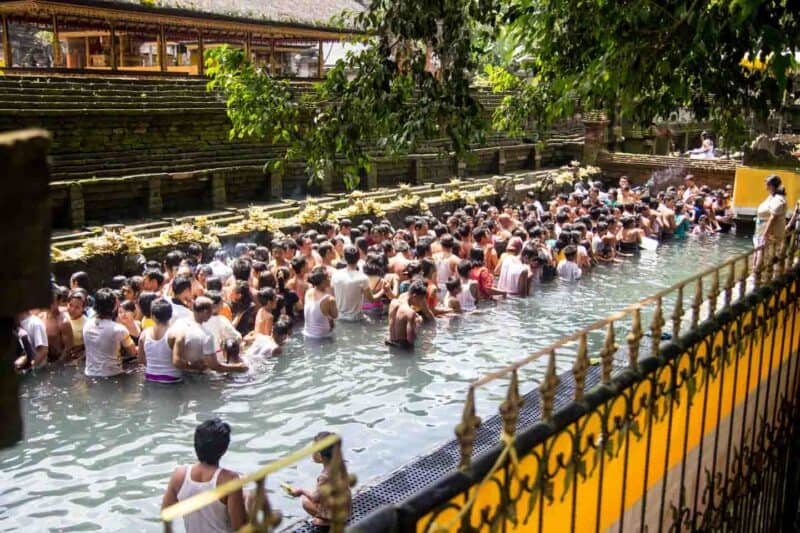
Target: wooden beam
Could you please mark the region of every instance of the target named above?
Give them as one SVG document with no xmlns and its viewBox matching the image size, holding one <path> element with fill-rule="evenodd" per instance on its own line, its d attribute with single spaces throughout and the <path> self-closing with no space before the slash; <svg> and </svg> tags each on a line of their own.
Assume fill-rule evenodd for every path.
<svg viewBox="0 0 800 533">
<path fill-rule="evenodd" d="M 2 19 L 2 37 L 3 51 L 4 63 L 5 67 L 13 67 L 13 60 L 11 47 L 9 33 L 9 25 L 7 16 L 3 14 Z"/>
<path fill-rule="evenodd" d="M 118 71 L 118 60 L 116 52 L 117 50 L 115 29 L 112 23 L 110 26 L 110 32 L 111 48 L 110 52 L 111 60 L 111 71 Z"/>
<path fill-rule="evenodd" d="M 85 63 L 84 68 L 87 68 L 91 66 L 90 53 L 89 38 L 88 36 L 84 38 L 85 50 Z"/>
<path fill-rule="evenodd" d="M 198 31 L 197 40 L 198 46 L 197 50 L 198 58 L 198 75 L 203 76 L 204 74 L 204 43 L 203 36 L 202 32 Z"/>
<path fill-rule="evenodd" d="M 275 40 L 274 37 L 271 41 L 270 56 L 270 67 L 271 73 L 270 71 L 271 76 L 276 76 L 276 71 L 275 48 Z"/>
<path fill-rule="evenodd" d="M 323 41 L 320 40 L 318 44 L 318 78 L 323 78 L 324 70 L 324 60 Z"/>
<path fill-rule="evenodd" d="M 59 28 L 58 24 L 57 15 L 53 15 L 52 19 L 53 33 L 52 43 L 53 51 L 53 58 L 54 66 L 59 67 L 63 66 L 62 56 L 61 49 L 59 33 Z"/>
<path fill-rule="evenodd" d="M 163 25 L 159 26 L 158 45 L 159 66 L 162 73 L 167 71 L 166 59 L 167 61 L 166 42 L 166 36 L 165 29 Z"/>
</svg>

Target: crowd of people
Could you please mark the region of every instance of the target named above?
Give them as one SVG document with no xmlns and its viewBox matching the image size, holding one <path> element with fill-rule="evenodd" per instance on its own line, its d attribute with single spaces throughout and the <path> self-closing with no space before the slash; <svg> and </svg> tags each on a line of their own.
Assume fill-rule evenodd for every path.
<svg viewBox="0 0 800 533">
<path fill-rule="evenodd" d="M 543 202 L 531 195 L 519 203 L 468 205 L 438 219 L 431 216 L 408 216 L 400 228 L 393 228 L 387 220 L 362 222 L 355 227 L 349 220 L 321 223 L 317 230 L 304 231 L 297 225 L 268 246 L 239 242 L 231 254 L 220 248 L 207 258 L 199 244 L 168 253 L 163 262 L 145 261 L 140 275 L 114 277 L 107 286 L 94 290 L 88 273 L 74 272 L 67 288 L 53 284 L 51 306 L 19 315 L 16 329 L 19 339 L 16 366 L 21 371 L 53 363 L 84 360 L 87 377 L 113 377 L 140 366 L 149 382 L 179 383 L 186 372 L 247 372 L 249 360 L 280 355 L 285 340 L 297 330 L 307 339 L 332 338 L 338 321 L 360 321 L 367 315 L 388 321 L 387 345 L 412 350 L 419 325 L 440 316 L 472 312 L 482 302 L 501 298 L 530 296 L 537 284 L 553 281 L 576 282 L 597 264 L 617 262 L 663 240 L 730 231 L 733 223 L 729 189 L 715 190 L 698 186 L 691 174 L 680 185 L 651 196 L 622 177 L 616 187 L 605 191 L 600 183 L 577 182 L 574 189 Z"/>
<path fill-rule="evenodd" d="M 621 178 L 617 186 L 607 190 L 599 183 L 578 182 L 573 189 L 542 202 L 534 193 L 520 201 L 466 206 L 437 218 L 428 215 L 410 216 L 396 229 L 387 220 L 322 222 L 316 231 L 292 227 L 268 246 L 240 242 L 230 253 L 222 249 L 209 252 L 197 245 L 168 253 L 162 262 L 144 261 L 140 275 L 115 277 L 104 287 L 95 289 L 88 273 L 74 272 L 66 288 L 53 283 L 51 306 L 19 314 L 15 329 L 18 340 L 16 367 L 20 373 L 58 362 L 84 364 L 84 374 L 93 378 L 116 376 L 142 367 L 146 381 L 167 384 L 179 383 L 188 372 L 246 373 L 254 360 L 280 356 L 285 340 L 295 332 L 311 342 L 334 337 L 338 321 L 386 322 L 386 344 L 404 350 L 413 350 L 419 326 L 443 316 L 469 313 L 488 300 L 531 296 L 539 284 L 551 282 L 575 283 L 597 265 L 616 263 L 666 240 L 728 232 L 734 227 L 729 188 L 717 190 L 698 185 L 691 174 L 681 184 L 652 195 Z M 194 438 L 199 463 L 175 469 L 163 500 L 166 506 L 233 479 L 235 474 L 218 466 L 229 442 L 230 427 L 217 419 L 198 426 Z M 770 195 L 757 212 L 756 246 L 783 232 L 786 208 L 781 180 L 774 175 L 766 182 Z M 223 530 L 244 522 L 244 496 L 240 492 L 186 518 L 188 523 L 213 524 Z M 320 526 L 328 522 L 331 514 L 319 497 L 330 455 L 330 449 L 314 457 L 324 466 L 316 490 L 285 487 L 291 495 L 303 498 L 303 507 Z"/>
</svg>

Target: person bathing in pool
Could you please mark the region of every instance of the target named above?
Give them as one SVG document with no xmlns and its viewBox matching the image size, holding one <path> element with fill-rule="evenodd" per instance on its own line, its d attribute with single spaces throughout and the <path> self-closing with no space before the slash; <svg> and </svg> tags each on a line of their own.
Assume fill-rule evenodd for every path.
<svg viewBox="0 0 800 533">
<path fill-rule="evenodd" d="M 408 292 L 392 302 L 389 309 L 389 333 L 385 343 L 390 346 L 408 349 L 413 349 L 418 326 L 422 323 L 422 318 L 417 311 L 426 308 L 427 287 L 423 280 L 416 280 L 410 284 Z"/>
</svg>

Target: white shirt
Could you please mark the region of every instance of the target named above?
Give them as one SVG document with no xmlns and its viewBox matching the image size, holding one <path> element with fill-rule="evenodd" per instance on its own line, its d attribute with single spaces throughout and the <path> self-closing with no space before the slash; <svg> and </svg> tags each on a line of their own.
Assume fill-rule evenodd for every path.
<svg viewBox="0 0 800 533">
<path fill-rule="evenodd" d="M 35 349 L 42 347 L 48 347 L 49 345 L 46 328 L 42 320 L 38 316 L 30 315 L 20 322 L 21 327 L 27 334 L 32 347 Z"/>
<path fill-rule="evenodd" d="M 172 307 L 172 316 L 169 322 L 170 326 L 174 324 L 179 320 L 189 318 L 193 318 L 193 312 L 188 308 L 186 306 L 177 304 L 170 300 L 170 303 Z"/>
<path fill-rule="evenodd" d="M 517 256 L 508 255 L 503 261 L 499 277 L 497 281 L 497 288 L 505 291 L 511 294 L 519 294 L 519 281 L 522 273 L 525 271 L 526 267 Z"/>
<path fill-rule="evenodd" d="M 220 315 L 214 315 L 206 322 L 201 326 L 214 337 L 215 348 L 220 348 L 222 344 L 225 340 L 232 339 L 239 341 L 243 338 L 241 335 L 233 326 L 231 322 L 227 317 Z"/>
<path fill-rule="evenodd" d="M 560 261 L 557 267 L 557 272 L 560 279 L 567 281 L 575 281 L 581 278 L 582 271 L 575 262 L 568 261 L 565 259 Z"/>
<path fill-rule="evenodd" d="M 182 319 L 174 323 L 169 329 L 167 334 L 171 337 L 177 337 L 183 334 L 184 340 L 184 351 L 182 356 L 188 363 L 196 363 L 202 361 L 205 356 L 215 356 L 216 350 L 214 336 L 203 328 L 201 324 L 197 323 L 193 318 Z"/>
<path fill-rule="evenodd" d="M 359 320 L 362 316 L 362 308 L 364 297 L 364 288 L 369 289 L 369 281 L 367 276 L 358 270 L 352 270 L 348 268 L 337 270 L 333 275 L 331 279 L 331 284 L 335 295 L 338 312 L 338 318 L 347 321 L 354 321 Z"/>
<path fill-rule="evenodd" d="M 245 353 L 245 358 L 260 358 L 265 359 L 271 357 L 278 346 L 270 335 L 257 334 L 253 344 L 249 347 Z"/>
<path fill-rule="evenodd" d="M 208 264 L 211 267 L 213 275 L 220 278 L 223 284 L 232 276 L 232 269 L 228 265 L 223 262 L 218 260 L 215 260 Z"/>
<path fill-rule="evenodd" d="M 83 338 L 85 349 L 85 356 L 86 362 L 85 375 L 95 377 L 108 377 L 117 375 L 122 373 L 121 348 L 123 343 L 130 335 L 126 327 L 109 319 L 91 318 L 86 321 L 83 331 Z"/>
</svg>

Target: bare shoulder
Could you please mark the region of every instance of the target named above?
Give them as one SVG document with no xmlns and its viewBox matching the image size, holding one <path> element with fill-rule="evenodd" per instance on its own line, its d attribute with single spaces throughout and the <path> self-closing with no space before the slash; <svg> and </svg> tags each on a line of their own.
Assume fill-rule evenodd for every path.
<svg viewBox="0 0 800 533">
<path fill-rule="evenodd" d="M 170 482 L 174 487 L 179 487 L 183 484 L 187 469 L 185 466 L 179 466 L 174 469 L 171 477 Z"/>
<path fill-rule="evenodd" d="M 231 470 L 226 469 L 222 468 L 218 477 L 218 483 L 225 483 L 239 478 L 239 474 Z"/>
</svg>

